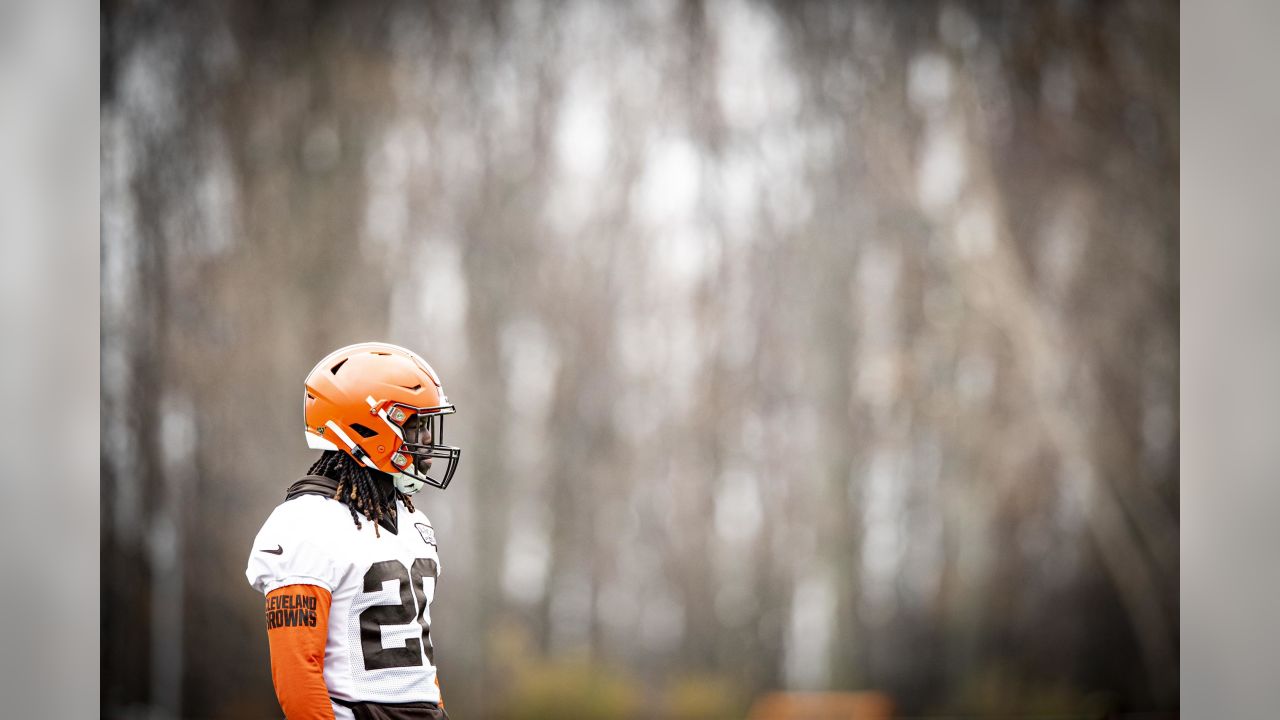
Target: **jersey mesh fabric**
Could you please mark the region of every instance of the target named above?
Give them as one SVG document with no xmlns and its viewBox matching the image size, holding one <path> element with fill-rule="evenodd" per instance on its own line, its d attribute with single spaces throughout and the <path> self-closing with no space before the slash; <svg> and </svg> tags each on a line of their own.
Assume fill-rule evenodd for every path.
<svg viewBox="0 0 1280 720">
<path fill-rule="evenodd" d="M 405 624 L 386 624 L 381 626 L 381 646 L 385 648 L 401 648 L 414 641 L 419 645 L 418 659 L 421 664 L 368 670 L 361 635 L 362 630 L 360 615 L 373 606 L 397 606 L 402 602 L 397 580 L 385 581 L 381 590 L 361 594 L 353 600 L 348 614 L 346 646 L 351 667 L 365 669 L 353 673 L 354 693 L 360 697 L 396 697 L 419 690 L 425 676 L 434 687 L 436 671 L 427 658 L 425 650 L 429 637 L 417 619 L 419 613 L 425 613 L 424 623 L 430 628 L 429 604 L 434 595 L 435 578 L 423 578 L 421 590 L 428 601 L 428 609 L 421 608 L 416 605 L 418 597 L 415 592 L 412 602 L 415 612 L 414 619 Z"/>
</svg>

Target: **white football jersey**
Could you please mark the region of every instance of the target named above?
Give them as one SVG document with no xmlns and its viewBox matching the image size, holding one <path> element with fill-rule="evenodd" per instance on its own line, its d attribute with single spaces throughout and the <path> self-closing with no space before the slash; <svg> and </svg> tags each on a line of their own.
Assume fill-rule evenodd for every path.
<svg viewBox="0 0 1280 720">
<path fill-rule="evenodd" d="M 440 567 L 434 531 L 426 515 L 420 511 L 409 513 L 402 503 L 397 503 L 398 534 L 380 526 L 380 536 L 375 536 L 374 523 L 360 515 L 362 528 L 356 528 L 347 505 L 314 493 L 286 501 L 274 510 L 255 538 L 245 573 L 251 586 L 265 594 L 285 585 L 302 584 L 322 586 L 332 595 L 323 675 L 331 696 L 343 700 L 382 703 L 441 702 L 432 647 L 429 605 L 433 599 Z M 350 710 L 335 703 L 334 708 L 337 718 L 352 718 Z M 283 623 L 295 621 L 282 614 Z"/>
</svg>

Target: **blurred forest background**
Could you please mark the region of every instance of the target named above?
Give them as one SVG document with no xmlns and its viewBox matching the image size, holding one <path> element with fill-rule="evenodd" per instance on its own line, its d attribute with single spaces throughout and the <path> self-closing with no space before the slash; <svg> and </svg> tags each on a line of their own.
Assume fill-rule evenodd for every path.
<svg viewBox="0 0 1280 720">
<path fill-rule="evenodd" d="M 446 563 L 432 628 L 448 710 L 457 718 L 738 717 L 766 690 L 877 689 L 910 715 L 1176 711 L 1178 687 L 1178 5 L 1173 2 L 588 2 L 104 2 L 102 7 L 102 697 L 104 718 L 277 718 L 260 599 L 242 576 L 254 532 L 313 457 L 301 438 L 301 380 L 317 359 L 342 344 L 377 338 L 412 347 L 431 361 L 458 407 L 449 436 L 465 453 L 450 490 L 423 494 Z"/>
</svg>

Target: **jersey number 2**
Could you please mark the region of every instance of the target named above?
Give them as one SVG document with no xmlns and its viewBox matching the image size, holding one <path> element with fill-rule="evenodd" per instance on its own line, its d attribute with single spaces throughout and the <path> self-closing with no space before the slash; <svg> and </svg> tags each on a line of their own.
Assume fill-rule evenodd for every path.
<svg viewBox="0 0 1280 720">
<path fill-rule="evenodd" d="M 423 647 L 429 664 L 434 665 L 433 647 L 430 638 L 430 626 L 426 619 L 427 603 L 423 582 L 425 578 L 436 579 L 438 567 L 433 559 L 417 558 L 408 571 L 400 561 L 390 560 L 373 563 L 364 576 L 364 593 L 381 592 L 385 581 L 398 580 L 400 604 L 373 605 L 361 612 L 359 617 L 361 642 L 366 670 L 371 670 L 422 665 Z M 384 648 L 382 638 L 383 625 L 404 625 L 416 620 L 422 629 L 421 639 L 409 637 L 402 647 Z"/>
</svg>

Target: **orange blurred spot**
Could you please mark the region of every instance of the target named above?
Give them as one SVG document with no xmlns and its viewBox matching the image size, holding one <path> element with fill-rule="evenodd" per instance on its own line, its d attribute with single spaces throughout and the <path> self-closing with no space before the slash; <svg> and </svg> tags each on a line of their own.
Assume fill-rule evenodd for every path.
<svg viewBox="0 0 1280 720">
<path fill-rule="evenodd" d="M 816 692 L 810 693 L 778 692 L 768 694 L 756 700 L 748 713 L 748 720 L 887 720 L 892 717 L 892 702 L 886 694 L 872 691 L 860 692 Z"/>
</svg>

